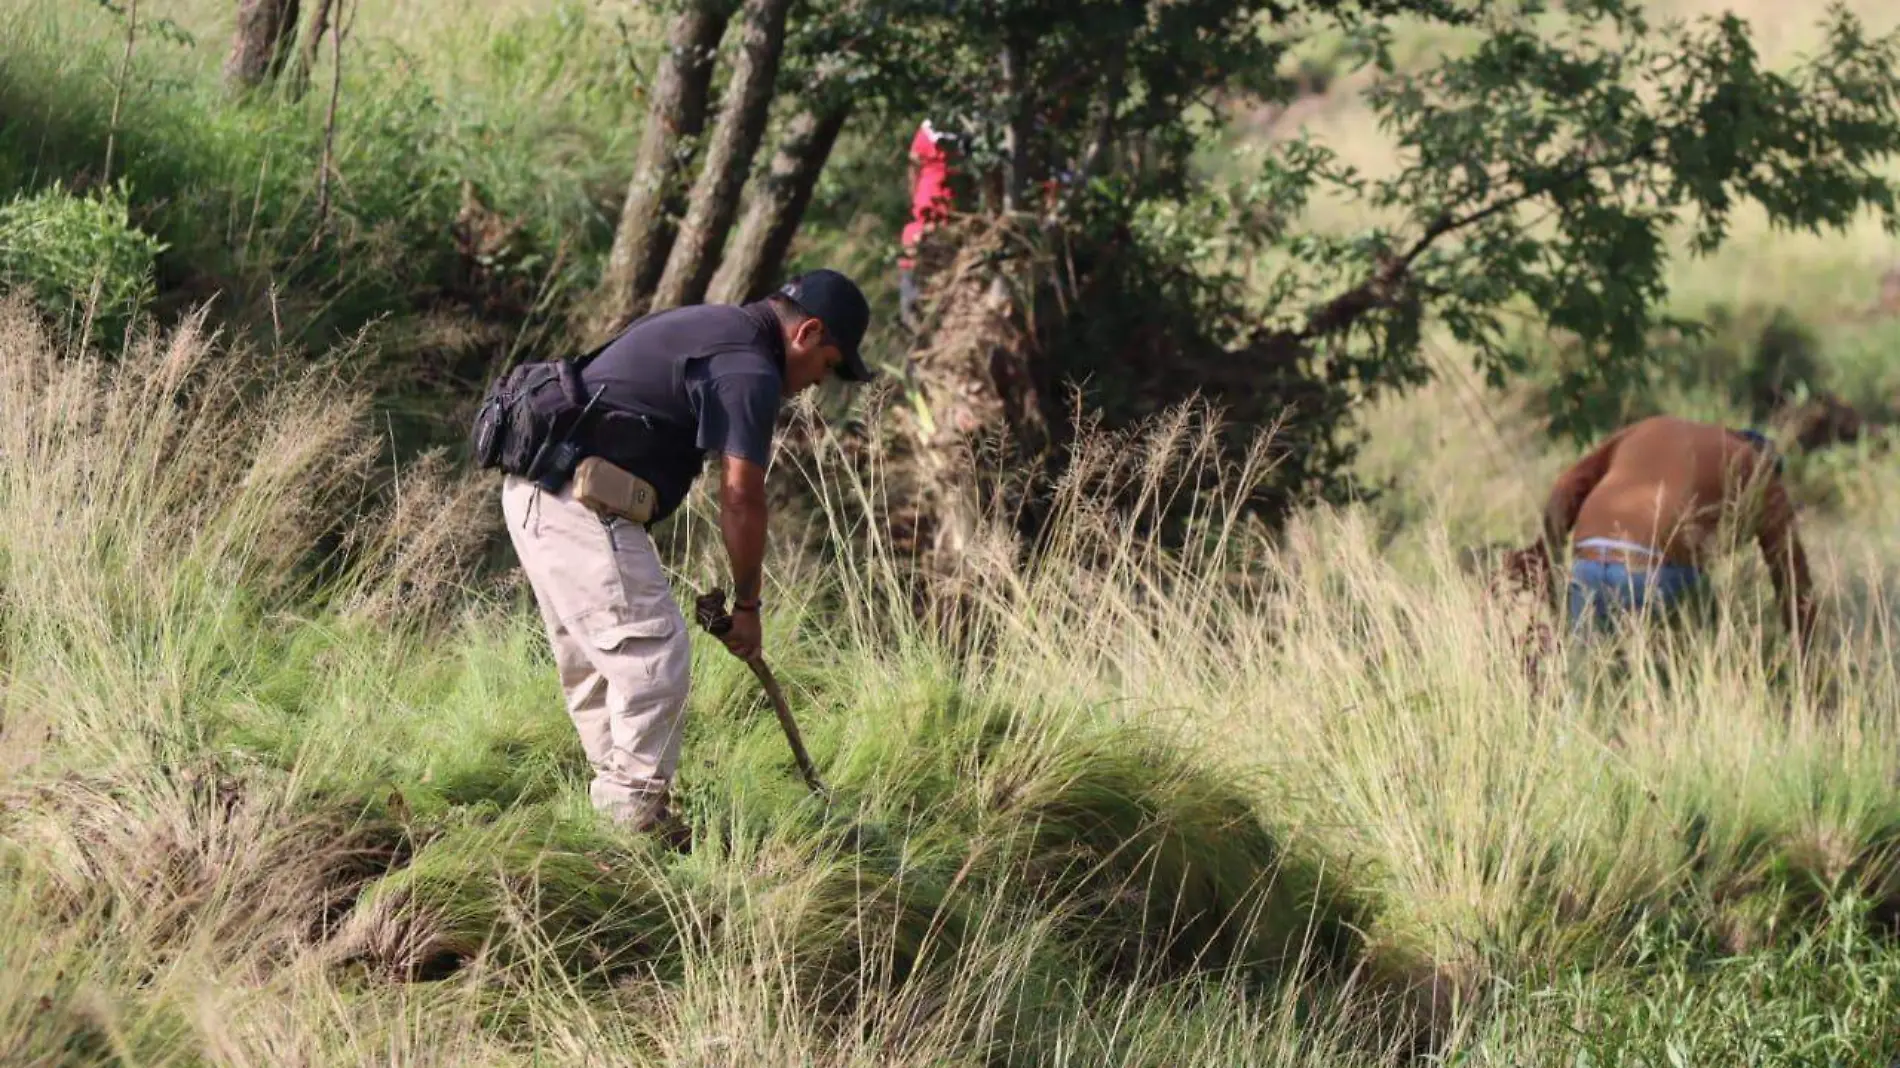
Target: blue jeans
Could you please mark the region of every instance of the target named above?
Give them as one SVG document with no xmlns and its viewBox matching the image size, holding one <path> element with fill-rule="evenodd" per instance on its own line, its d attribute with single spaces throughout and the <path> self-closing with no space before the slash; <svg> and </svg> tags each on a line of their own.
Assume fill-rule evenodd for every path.
<svg viewBox="0 0 1900 1068">
<path fill-rule="evenodd" d="M 1625 564 L 1583 559 L 1573 560 L 1568 585 L 1568 612 L 1572 628 L 1581 626 L 1587 619 L 1599 626 L 1608 625 L 1617 611 L 1639 614 L 1652 605 L 1660 615 L 1667 615 L 1689 595 L 1703 588 L 1703 577 L 1697 568 L 1680 564 L 1664 564 L 1648 569 L 1632 569 Z"/>
</svg>

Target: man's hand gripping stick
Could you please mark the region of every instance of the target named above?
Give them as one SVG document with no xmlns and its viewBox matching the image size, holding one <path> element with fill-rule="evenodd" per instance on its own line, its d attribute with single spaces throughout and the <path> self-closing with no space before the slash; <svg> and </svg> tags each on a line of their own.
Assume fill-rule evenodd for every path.
<svg viewBox="0 0 1900 1068">
<path fill-rule="evenodd" d="M 756 655 L 747 660 L 748 665 L 760 681 L 772 703 L 804 779 L 813 792 L 823 798 L 829 799 L 828 790 L 819 779 L 781 689 L 762 657 Z M 723 638 L 732 626 L 732 618 L 726 608 L 726 593 L 721 589 L 715 589 L 697 598 L 695 614 L 698 623 L 713 636 Z"/>
</svg>

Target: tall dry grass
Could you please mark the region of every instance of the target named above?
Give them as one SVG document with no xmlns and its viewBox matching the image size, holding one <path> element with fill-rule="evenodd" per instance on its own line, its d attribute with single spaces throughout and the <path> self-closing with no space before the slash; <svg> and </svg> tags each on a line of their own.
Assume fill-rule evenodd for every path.
<svg viewBox="0 0 1900 1068">
<path fill-rule="evenodd" d="M 459 611 L 386 616 L 420 577 L 444 587 L 439 531 L 479 529 L 488 493 L 451 487 L 425 502 L 373 494 L 375 429 L 343 377 L 224 352 L 194 326 L 147 338 L 114 361 L 53 350 L 17 305 L 0 333 L 0 385 L 14 419 L 0 444 L 0 492 L 7 493 L 5 807 L 0 816 L 0 950 L 0 1032 L 8 1063 L 250 1064 L 273 1058 L 328 1063 L 1391 1064 L 1425 1041 L 1479 1063 L 1541 1063 L 1579 1041 L 1549 1014 L 1643 995 L 1642 960 L 1664 921 L 1700 952 L 1780 951 L 1803 931 L 1856 929 L 1833 917 L 1855 894 L 1892 903 L 1894 679 L 1882 632 L 1845 626 L 1797 674 L 1744 594 L 1658 659 L 1639 645 L 1573 647 L 1528 678 L 1512 641 L 1521 621 L 1490 602 L 1441 538 L 1415 572 L 1386 559 L 1364 512 L 1316 513 L 1272 539 L 1232 507 L 1269 455 L 1219 456 L 1212 427 L 1189 410 L 1129 438 L 1097 440 L 1055 494 L 1055 537 L 1031 557 L 992 537 L 990 555 L 954 586 L 956 612 L 913 613 L 918 577 L 885 533 L 881 472 L 846 460 L 822 426 L 805 467 L 821 491 L 827 557 L 778 556 L 768 649 L 841 803 L 828 812 L 805 797 L 746 671 L 701 640 L 681 797 L 701 844 L 683 859 L 597 824 L 532 615 L 523 603 L 471 594 Z M 1804 964 L 1830 1035 L 1879 1047 L 1861 1007 L 1889 963 L 1872 943 Z M 1185 511 L 1201 537 L 1174 548 L 1138 512 Z M 1233 495 L 1177 500 L 1186 470 L 1221 470 Z M 325 541 L 357 548 L 341 572 L 310 551 Z"/>
<path fill-rule="evenodd" d="M 598 824 L 588 809 L 573 737 L 556 710 L 546 656 L 521 605 L 471 600 L 460 614 L 415 611 L 417 597 L 453 578 L 443 531 L 478 530 L 489 493 L 452 484 L 423 498 L 408 473 L 379 477 L 375 424 L 335 361 L 306 369 L 224 348 L 194 320 L 115 356 L 56 350 L 25 306 L 0 308 L 0 395 L 14 416 L 0 445 L 6 503 L 5 780 L 0 782 L 0 893 L 12 915 L 7 956 L 36 963 L 9 977 L 0 1046 L 8 1063 L 249 1063 L 268 1057 L 505 1064 L 546 1055 L 596 1062 L 601 1043 L 624 1043 L 626 1060 L 738 1062 L 791 1043 L 827 1063 L 1107 1057 L 1121 1045 L 1175 1040 L 1119 1036 L 1090 993 L 1100 984 L 1123 1000 L 1114 1013 L 1161 1014 L 1170 984 L 1200 963 L 1254 977 L 1301 966 L 1314 887 L 1272 840 L 1230 786 L 1134 732 L 1106 733 L 1070 701 L 1039 710 L 969 684 L 953 653 L 916 644 L 908 662 L 867 645 L 856 651 L 886 676 L 855 673 L 847 643 L 780 661 L 836 711 L 813 725 L 847 807 L 828 814 L 799 799 L 781 745 L 723 659 L 705 673 L 694 746 L 702 763 L 683 786 L 707 848 L 680 862 Z M 1272 1000 L 1268 1018 L 1233 1021 L 1240 1039 L 1293 1034 L 1291 1007 Z M 710 1025 L 745 1030 L 712 1049 Z"/>
<path fill-rule="evenodd" d="M 1718 604 L 1706 629 L 1670 629 L 1653 620 L 1619 637 L 1565 639 L 1534 673 L 1525 672 L 1520 607 L 1496 602 L 1441 532 L 1409 563 L 1388 558 L 1370 508 L 1308 514 L 1280 539 L 1268 539 L 1223 500 L 1195 502 L 1206 537 L 1183 551 L 1162 546 L 1143 517 L 1101 508 L 1102 495 L 1139 500 L 1153 512 L 1198 470 L 1226 463 L 1233 501 L 1263 468 L 1261 457 L 1213 456 L 1213 425 L 1186 412 L 1127 441 L 1102 440 L 1056 490 L 1056 537 L 1028 564 L 993 556 L 970 603 L 986 684 L 1019 700 L 1085 698 L 1116 716 L 1168 729 L 1247 777 L 1272 825 L 1335 863 L 1373 902 L 1375 942 L 1423 955 L 1461 977 L 1523 976 L 1615 954 L 1634 917 L 1654 908 L 1692 907 L 1730 925 L 1736 945 L 1756 943 L 1787 916 L 1749 915 L 1759 891 L 1814 902 L 1859 880 L 1876 890 L 1890 878 L 1887 847 L 1900 816 L 1894 789 L 1900 691 L 1885 600 L 1842 580 L 1859 570 L 1825 541 L 1815 546 L 1829 587 L 1830 631 L 1799 661 L 1778 625 L 1760 565 L 1742 558 L 1717 569 Z M 876 473 L 834 499 L 839 512 L 880 499 Z M 903 590 L 905 561 L 885 558 L 870 587 Z M 894 605 L 856 616 L 867 648 Z M 1518 504 L 1534 519 L 1536 497 Z"/>
</svg>

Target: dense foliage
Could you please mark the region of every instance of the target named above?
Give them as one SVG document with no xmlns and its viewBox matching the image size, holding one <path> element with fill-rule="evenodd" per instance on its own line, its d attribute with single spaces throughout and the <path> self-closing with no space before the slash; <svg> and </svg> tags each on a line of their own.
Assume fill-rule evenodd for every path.
<svg viewBox="0 0 1900 1068">
<path fill-rule="evenodd" d="M 1548 12 L 1541 2 L 1491 6 L 1480 14 L 1421 5 L 1406 15 L 1476 29 L 1474 46 L 1418 70 L 1398 67 L 1390 9 L 1272 11 L 1291 41 L 1320 27 L 1344 35 L 1367 74 L 1367 99 L 1398 146 L 1401 166 L 1387 175 L 1360 174 L 1324 145 L 1297 139 L 1275 146 L 1257 177 L 1223 190 L 1186 173 L 1198 94 L 1273 89 L 1234 82 L 1230 72 L 1271 69 L 1278 52 L 1252 28 L 1250 5 L 1170 6 L 1133 36 L 1109 14 L 1093 12 L 1038 43 L 1035 91 L 1019 101 L 949 97 L 974 115 L 971 162 L 978 169 L 998 164 L 997 131 L 1014 121 L 1007 108 L 1030 108 L 1032 169 L 1091 181 L 1082 211 L 1053 221 L 1068 228 L 1059 276 L 1097 299 L 1079 301 L 1044 334 L 1058 351 L 1057 373 L 1089 382 L 1111 401 L 1139 396 L 1150 411 L 1195 388 L 1236 406 L 1242 424 L 1258 428 L 1288 405 L 1294 499 L 1327 489 L 1352 452 L 1336 439 L 1363 400 L 1431 378 L 1425 346 L 1440 333 L 1474 356 L 1494 387 L 1525 374 L 1529 348 L 1557 341 L 1572 354 L 1549 389 L 1553 427 L 1582 437 L 1602 428 L 1606 405 L 1657 371 L 1653 342 L 1664 328 L 1681 335 L 1697 325 L 1669 316 L 1666 271 L 1680 234 L 1695 255 L 1719 248 L 1737 212 L 1760 211 L 1777 227 L 1842 230 L 1870 209 L 1900 233 L 1900 202 L 1886 168 L 1900 151 L 1900 36 L 1874 37 L 1845 9 L 1830 14 L 1823 48 L 1790 72 L 1767 68 L 1738 17 L 1653 26 L 1637 7 L 1604 1 Z M 1361 205 L 1370 221 L 1339 232 L 1311 226 L 1305 209 L 1321 198 Z M 1084 166 L 1089 133 L 1111 134 L 1117 163 L 1094 175 Z M 1170 56 L 1158 69 L 1131 57 L 1124 86 L 1105 68 L 1126 44 L 1132 57 Z M 1071 95 L 1044 91 L 1079 81 L 1103 123 L 1092 125 Z M 1224 375 L 1191 354 L 1225 351 L 1242 369 Z M 998 85 L 981 48 L 965 83 Z"/>
<path fill-rule="evenodd" d="M 55 187 L 32 195 L 18 194 L 10 203 L 0 204 L 0 285 L 31 290 L 41 306 L 76 329 L 89 324 L 92 338 L 116 345 L 136 317 L 146 312 L 154 292 L 154 261 L 165 246 L 129 222 L 126 195 L 122 189 L 105 190 L 90 196 L 77 196 Z"/>
</svg>

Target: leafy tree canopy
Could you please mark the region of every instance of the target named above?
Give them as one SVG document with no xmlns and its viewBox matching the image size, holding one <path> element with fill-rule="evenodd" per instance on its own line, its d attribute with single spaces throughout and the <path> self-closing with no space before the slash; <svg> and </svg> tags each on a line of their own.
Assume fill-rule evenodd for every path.
<svg viewBox="0 0 1900 1068">
<path fill-rule="evenodd" d="M 1010 124 L 1022 131 L 1032 179 L 1081 180 L 1088 188 L 1066 202 L 1065 227 L 1108 221 L 1146 241 L 1149 253 L 1221 250 L 1223 255 L 1195 255 L 1200 330 L 1260 359 L 1296 345 L 1326 381 L 1359 396 L 1428 378 L 1419 343 L 1431 323 L 1470 347 L 1494 384 L 1523 371 L 1526 322 L 1577 350 L 1554 390 L 1559 428 L 1584 432 L 1595 402 L 1644 372 L 1647 341 L 1666 319 L 1666 267 L 1674 236 L 1686 232 L 1696 253 L 1718 246 L 1737 211 L 1754 204 L 1779 227 L 1842 227 L 1870 208 L 1900 227 L 1893 183 L 1880 169 L 1900 148 L 1895 36 L 1874 37 L 1843 7 L 1829 10 L 1822 47 L 1789 71 L 1768 69 L 1738 17 L 1654 24 L 1626 0 L 1459 5 L 1439 0 L 1321 0 L 1300 4 L 1239 0 L 897 0 L 851 5 L 856 18 L 898 29 L 882 37 L 870 89 L 959 133 L 970 170 L 984 174 L 1000 165 Z M 1280 143 L 1250 180 L 1220 189 L 1195 178 L 1190 163 L 1207 105 L 1223 94 L 1285 95 L 1291 87 L 1274 76 L 1290 47 L 1320 31 L 1344 35 L 1370 80 L 1369 99 L 1404 161 L 1395 173 L 1369 178 L 1304 138 Z M 1394 60 L 1394 21 L 1399 18 L 1478 30 L 1474 46 L 1414 71 Z M 1302 209 L 1318 197 L 1346 195 L 1382 220 L 1358 233 L 1331 234 L 1301 226 Z M 1261 286 L 1239 284 L 1246 263 L 1286 264 Z M 998 67 L 1013 46 L 1027 69 L 1012 81 Z M 1087 163 L 1096 140 L 1108 150 L 1092 171 Z M 842 18 L 827 33 L 852 35 L 851 20 Z"/>
</svg>

